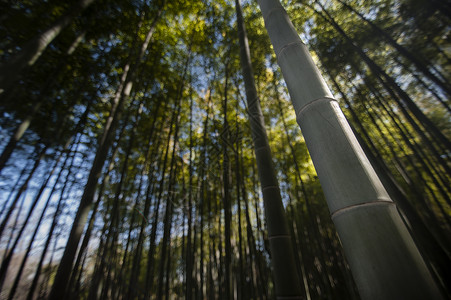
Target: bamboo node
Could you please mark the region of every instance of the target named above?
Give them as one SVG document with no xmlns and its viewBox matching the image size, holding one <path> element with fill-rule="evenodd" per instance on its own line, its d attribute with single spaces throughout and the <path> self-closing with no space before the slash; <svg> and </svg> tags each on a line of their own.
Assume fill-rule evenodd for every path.
<svg viewBox="0 0 451 300">
<path fill-rule="evenodd" d="M 270 236 L 269 235 L 268 240 L 276 239 L 285 238 L 283 239 L 287 238 L 290 238 L 290 235 L 286 234 L 281 234 L 283 235 L 278 235 Z"/>
<path fill-rule="evenodd" d="M 278 53 L 276 53 L 276 57 L 278 58 L 281 54 L 283 51 L 292 46 L 299 45 L 297 44 L 305 45 L 300 39 L 297 41 L 291 42 L 282 46 Z"/>
<path fill-rule="evenodd" d="M 315 99 L 302 106 L 296 113 L 296 119 L 298 122 L 301 118 L 302 113 L 313 105 L 319 102 L 329 102 L 334 101 L 338 103 L 338 102 L 336 99 L 328 97 L 322 97 Z"/>
<path fill-rule="evenodd" d="M 393 201 L 389 199 L 383 199 L 380 198 L 379 200 L 375 201 L 366 202 L 352 205 L 341 208 L 331 213 L 331 218 L 333 219 L 339 215 L 354 209 L 367 206 L 384 205 L 395 205 Z"/>
</svg>

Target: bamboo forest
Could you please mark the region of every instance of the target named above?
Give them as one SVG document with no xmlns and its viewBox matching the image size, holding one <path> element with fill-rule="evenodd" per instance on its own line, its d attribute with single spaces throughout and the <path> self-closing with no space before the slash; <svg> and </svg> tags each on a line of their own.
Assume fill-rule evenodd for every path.
<svg viewBox="0 0 451 300">
<path fill-rule="evenodd" d="M 0 0 L 0 300 L 155 299 L 345 299 L 416 300 L 451 299 L 451 0 L 66 0 Z"/>
</svg>

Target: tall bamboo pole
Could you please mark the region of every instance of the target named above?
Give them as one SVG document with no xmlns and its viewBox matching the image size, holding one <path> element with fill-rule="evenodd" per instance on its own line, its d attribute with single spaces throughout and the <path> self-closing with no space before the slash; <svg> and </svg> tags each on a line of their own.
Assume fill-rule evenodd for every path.
<svg viewBox="0 0 451 300">
<path fill-rule="evenodd" d="M 276 0 L 258 0 L 270 38 L 291 97 L 295 112 L 324 191 L 331 215 L 338 232 L 360 293 L 363 299 L 440 299 L 441 295 L 411 237 L 401 219 L 396 207 L 388 195 L 357 141 L 337 102 L 333 97 L 313 61 L 306 46 L 301 40 L 282 5 Z"/>
<path fill-rule="evenodd" d="M 238 30 L 240 46 L 241 65 L 246 94 L 249 118 L 254 146 L 259 180 L 260 180 L 263 197 L 265 216 L 268 232 L 268 237 L 271 254 L 271 261 L 275 285 L 275 294 L 277 299 L 301 299 L 302 292 L 300 288 L 302 284 L 297 273 L 291 238 L 284 208 L 282 202 L 276 171 L 273 164 L 271 151 L 266 131 L 263 117 L 257 92 L 255 85 L 247 36 L 239 0 L 235 0 L 236 7 Z"/>
</svg>

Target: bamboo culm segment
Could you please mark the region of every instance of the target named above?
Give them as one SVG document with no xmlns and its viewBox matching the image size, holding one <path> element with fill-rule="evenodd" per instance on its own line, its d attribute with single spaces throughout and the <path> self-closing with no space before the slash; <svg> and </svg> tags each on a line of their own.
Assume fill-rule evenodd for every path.
<svg viewBox="0 0 451 300">
<path fill-rule="evenodd" d="M 241 64 L 245 86 L 250 121 L 259 178 L 262 190 L 264 205 L 265 215 L 268 231 L 268 235 L 275 286 L 275 294 L 277 299 L 301 299 L 301 282 L 297 273 L 292 244 L 285 213 L 282 202 L 278 181 L 272 159 L 271 150 L 266 132 L 262 113 L 254 81 L 252 67 L 250 57 L 250 52 L 239 0 L 235 0 L 239 36 Z"/>
<path fill-rule="evenodd" d="M 384 188 L 355 137 L 348 123 L 309 54 L 308 50 L 299 37 L 283 7 L 277 0 L 258 0 L 266 27 L 272 43 L 296 113 L 298 123 L 302 131 L 325 194 L 328 206 L 342 243 L 362 299 L 441 299 L 441 296 L 423 260 L 393 203 Z"/>
</svg>

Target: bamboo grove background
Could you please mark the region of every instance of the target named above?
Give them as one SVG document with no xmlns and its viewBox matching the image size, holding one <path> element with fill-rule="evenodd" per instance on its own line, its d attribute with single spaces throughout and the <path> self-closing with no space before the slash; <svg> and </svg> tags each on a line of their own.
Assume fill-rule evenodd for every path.
<svg viewBox="0 0 451 300">
<path fill-rule="evenodd" d="M 82 1 L 0 1 L 0 65 L 2 89 L 0 93 L 0 192 L 0 277 L 1 299 L 46 299 L 62 278 L 68 278 L 65 299 L 211 299 L 215 298 L 264 299 L 274 297 L 267 236 L 240 66 L 235 9 L 233 1 L 146 1 L 98 0 L 80 9 Z M 451 207 L 450 136 L 451 2 L 434 0 L 324 1 L 287 1 L 283 3 L 348 118 L 362 146 L 402 214 L 436 281 L 446 295 L 450 296 Z M 329 214 L 320 185 L 300 131 L 256 3 L 251 1 L 242 3 L 256 83 L 291 232 L 297 267 L 305 299 L 360 299 Z M 32 40 L 65 16 L 71 20 L 32 62 L 12 72 L 8 64 L 29 48 Z M 64 252 L 72 253 L 73 261 L 61 261 Z M 70 233 L 73 224 L 79 224 L 79 232 Z"/>
</svg>

